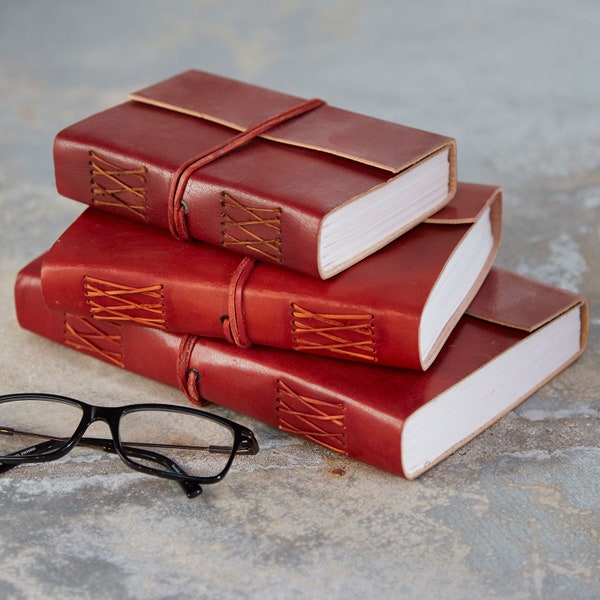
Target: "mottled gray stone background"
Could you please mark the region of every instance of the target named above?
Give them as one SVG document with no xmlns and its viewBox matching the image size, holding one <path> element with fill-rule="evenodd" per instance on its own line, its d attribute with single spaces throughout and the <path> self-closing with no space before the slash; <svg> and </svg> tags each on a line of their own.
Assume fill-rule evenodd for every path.
<svg viewBox="0 0 600 600">
<path fill-rule="evenodd" d="M 52 243 L 83 207 L 55 194 L 51 155 L 52 138 L 59 128 L 124 99 L 129 92 L 191 67 L 210 70 L 305 97 L 319 96 L 338 106 L 454 136 L 458 142 L 460 179 L 502 185 L 505 192 L 505 233 L 498 264 L 588 295 L 592 307 L 589 349 L 577 363 L 485 433 L 415 482 L 406 482 L 233 414 L 256 430 L 263 451 L 193 502 L 186 499 L 175 485 L 131 472 L 109 457 L 83 451 L 58 465 L 18 469 L 0 478 L 0 598 L 5 599 L 74 599 L 299 598 L 596 599 L 600 597 L 600 437 L 598 428 L 600 336 L 600 3 L 595 0 L 468 1 L 300 0 L 152 1 L 0 0 L 0 391 L 42 390 L 108 403 L 154 400 L 185 403 L 178 392 L 98 362 L 19 330 L 13 313 L 12 286 L 17 270 Z"/>
</svg>

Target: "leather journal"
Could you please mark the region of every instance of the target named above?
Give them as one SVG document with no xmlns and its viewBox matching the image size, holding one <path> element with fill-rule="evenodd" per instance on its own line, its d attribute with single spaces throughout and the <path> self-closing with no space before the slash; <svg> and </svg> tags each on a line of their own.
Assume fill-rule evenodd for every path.
<svg viewBox="0 0 600 600">
<path fill-rule="evenodd" d="M 62 235 L 47 254 L 42 267 L 42 286 L 49 306 L 99 321 L 116 320 L 173 332 L 223 338 L 238 346 L 265 345 L 343 359 L 423 370 L 429 367 L 485 278 L 496 255 L 501 235 L 501 191 L 498 187 L 460 182 L 455 197 L 446 207 L 381 250 L 329 280 L 319 280 L 235 254 L 201 242 L 186 242 L 175 239 L 167 232 L 88 208 Z"/>
<path fill-rule="evenodd" d="M 307 100 L 209 73 L 191 70 L 132 94 L 129 100 L 63 129 L 54 140 L 54 160 L 57 189 L 61 195 L 130 219 L 168 229 L 175 237 L 185 240 L 196 239 L 316 278 L 327 279 L 376 251 L 444 206 L 454 196 L 456 183 L 456 144 L 451 138 L 333 107 L 318 99 Z"/>
<path fill-rule="evenodd" d="M 118 321 L 100 321 L 48 308 L 42 293 L 40 277 L 42 256 L 23 269 L 17 277 L 15 292 L 17 315 L 21 325 L 30 331 L 125 369 L 181 389 L 192 402 L 219 404 L 368 464 L 411 479 L 429 469 L 525 399 L 582 354 L 588 333 L 588 306 L 585 298 L 494 267 L 429 371 L 424 372 L 340 361 L 267 347 L 239 348 L 222 340 L 173 333 L 156 328 L 138 327 Z"/>
</svg>

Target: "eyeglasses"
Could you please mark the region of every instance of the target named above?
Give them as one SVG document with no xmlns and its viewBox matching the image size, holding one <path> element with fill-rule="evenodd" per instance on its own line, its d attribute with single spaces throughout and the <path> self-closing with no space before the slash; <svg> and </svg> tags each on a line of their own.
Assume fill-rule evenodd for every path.
<svg viewBox="0 0 600 600">
<path fill-rule="evenodd" d="M 98 448 L 110 453 L 116 453 L 129 467 L 144 473 L 177 481 L 190 499 L 202 493 L 201 485 L 215 483 L 224 478 L 237 455 L 255 455 L 260 448 L 251 430 L 228 419 L 197 409 L 164 404 L 141 404 L 112 407 L 95 406 L 71 398 L 49 394 L 35 393 L 0 396 L 0 474 L 20 464 L 52 461 L 63 457 L 77 445 Z M 95 420 L 108 423 L 112 439 L 83 437 L 86 430 Z M 31 437 L 40 441 L 31 446 Z"/>
</svg>

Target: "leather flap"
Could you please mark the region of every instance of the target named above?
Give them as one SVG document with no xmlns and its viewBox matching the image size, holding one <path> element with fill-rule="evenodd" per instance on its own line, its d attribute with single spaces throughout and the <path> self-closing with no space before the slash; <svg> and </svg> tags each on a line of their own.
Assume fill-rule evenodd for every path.
<svg viewBox="0 0 600 600">
<path fill-rule="evenodd" d="M 485 209 L 497 201 L 502 202 L 502 189 L 498 186 L 461 182 L 457 182 L 456 194 L 452 200 L 443 208 L 426 219 L 425 223 L 445 225 L 467 224 L 474 223 L 478 220 Z"/>
<path fill-rule="evenodd" d="M 468 308 L 466 314 L 486 321 L 529 332 L 534 331 L 578 304 L 586 304 L 585 298 L 578 295 L 497 267 L 493 267 L 480 290 Z M 586 318 L 587 308 L 583 317 Z"/>
<path fill-rule="evenodd" d="M 455 141 L 450 138 L 337 108 L 326 104 L 271 129 L 260 137 L 275 141 L 317 150 L 366 164 L 395 173 L 403 171 L 432 153 L 445 147 L 450 148 L 450 161 L 454 166 L 455 156 Z M 205 72 L 190 70 L 131 94 L 130 100 L 149 104 L 222 124 L 238 131 L 242 131 L 304 101 L 304 99 Z"/>
</svg>

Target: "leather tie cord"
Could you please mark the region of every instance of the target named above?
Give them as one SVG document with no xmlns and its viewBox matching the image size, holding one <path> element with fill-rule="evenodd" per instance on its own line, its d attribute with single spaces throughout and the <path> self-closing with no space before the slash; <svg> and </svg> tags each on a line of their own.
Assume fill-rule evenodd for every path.
<svg viewBox="0 0 600 600">
<path fill-rule="evenodd" d="M 191 356 L 197 341 L 199 337 L 191 335 L 185 335 L 179 346 L 177 358 L 177 378 L 179 387 L 189 401 L 194 404 L 201 406 L 209 405 L 209 402 L 202 398 L 199 392 L 199 386 L 200 374 L 198 370 L 190 367 Z"/>
<path fill-rule="evenodd" d="M 242 297 L 243 288 L 255 265 L 256 261 L 248 257 L 244 257 L 232 275 L 229 289 L 228 306 L 229 314 L 224 316 L 223 321 L 225 336 L 229 342 L 245 348 L 251 345 L 245 327 Z M 179 346 L 177 356 L 177 381 L 180 389 L 191 403 L 201 406 L 209 404 L 199 393 L 199 383 L 201 375 L 197 369 L 189 366 L 193 351 L 198 340 L 198 336 L 192 335 L 185 335 Z"/>
<path fill-rule="evenodd" d="M 228 299 L 228 315 L 222 317 L 225 336 L 228 341 L 239 347 L 246 348 L 252 345 L 246 331 L 242 297 L 244 286 L 252 271 L 257 262 L 249 257 L 244 257 L 234 272 L 230 281 Z"/>
<path fill-rule="evenodd" d="M 291 108 L 274 115 L 203 152 L 189 159 L 181 165 L 174 174 L 172 178 L 169 191 L 168 214 L 169 228 L 174 237 L 187 241 L 191 239 L 188 231 L 185 217 L 186 209 L 182 202 L 183 195 L 190 177 L 198 169 L 228 153 L 270 129 L 284 122 L 326 104 L 322 99 L 312 99 L 303 102 Z"/>
</svg>

